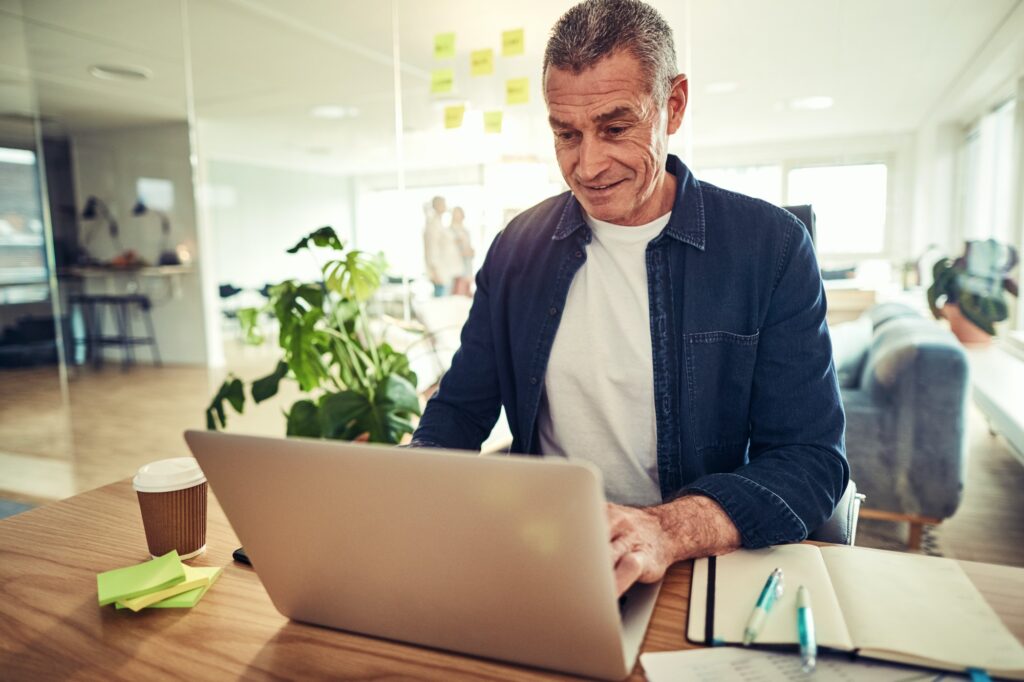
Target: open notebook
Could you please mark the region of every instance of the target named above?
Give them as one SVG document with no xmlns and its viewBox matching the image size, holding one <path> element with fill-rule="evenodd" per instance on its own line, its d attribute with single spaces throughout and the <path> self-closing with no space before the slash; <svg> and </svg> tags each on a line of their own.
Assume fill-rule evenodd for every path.
<svg viewBox="0 0 1024 682">
<path fill-rule="evenodd" d="M 954 671 L 977 667 L 999 676 L 1024 680 L 1024 648 L 1008 630 L 957 563 L 949 559 L 843 546 L 819 547 L 800 543 L 757 550 L 743 550 L 721 557 L 697 560 L 694 566 L 687 637 L 692 642 L 702 644 L 739 644 L 749 615 L 770 572 L 777 567 L 783 570 L 785 587 L 754 645 L 787 647 L 797 644 L 796 589 L 803 584 L 810 591 L 819 647 L 854 653 L 864 657 Z"/>
</svg>

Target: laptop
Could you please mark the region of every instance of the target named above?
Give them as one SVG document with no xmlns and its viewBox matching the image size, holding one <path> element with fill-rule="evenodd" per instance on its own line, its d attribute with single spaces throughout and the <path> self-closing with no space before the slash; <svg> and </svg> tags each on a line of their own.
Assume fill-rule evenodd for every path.
<svg viewBox="0 0 1024 682">
<path fill-rule="evenodd" d="M 382 446 L 314 440 L 266 438 L 189 430 L 184 435 L 278 612 L 294 620 L 402 642 L 608 680 L 623 679 L 633 670 L 661 585 L 634 585 L 622 603 L 616 598 L 601 475 L 593 465 L 573 461 Z"/>
</svg>

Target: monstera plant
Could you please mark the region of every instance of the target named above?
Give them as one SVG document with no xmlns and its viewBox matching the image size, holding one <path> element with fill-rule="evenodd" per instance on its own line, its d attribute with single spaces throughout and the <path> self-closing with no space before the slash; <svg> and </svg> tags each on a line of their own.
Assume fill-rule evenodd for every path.
<svg viewBox="0 0 1024 682">
<path fill-rule="evenodd" d="M 996 334 L 995 323 L 1006 319 L 1009 314 L 1009 305 L 1005 294 L 1018 295 L 1018 284 L 1009 274 L 1019 260 L 1016 250 L 1011 246 L 990 239 L 982 241 L 967 241 L 963 255 L 954 260 L 944 258 L 935 263 L 933 270 L 934 281 L 927 293 L 930 308 L 936 319 L 948 318 L 961 342 L 976 342 Z M 978 330 L 963 327 L 963 321 L 970 323 Z"/>
<path fill-rule="evenodd" d="M 305 395 L 286 412 L 286 434 L 290 436 L 397 443 L 414 429 L 412 418 L 420 414 L 415 375 L 411 370 L 407 356 L 378 341 L 371 332 L 365 305 L 379 287 L 385 267 L 382 257 L 347 249 L 331 227 L 322 227 L 303 238 L 286 252 L 292 255 L 305 250 L 315 259 L 314 246 L 329 249 L 333 257 L 318 267 L 323 277 L 317 282 L 285 281 L 270 288 L 267 308 L 238 311 L 244 339 L 253 344 L 264 339 L 257 321 L 262 313 L 275 317 L 279 325 L 278 341 L 283 356 L 271 373 L 252 382 L 249 393 L 256 404 L 276 396 L 281 381 L 295 381 Z M 246 401 L 245 386 L 240 378 L 229 374 L 206 410 L 207 429 L 215 430 L 226 427 L 226 404 L 241 414 Z"/>
</svg>

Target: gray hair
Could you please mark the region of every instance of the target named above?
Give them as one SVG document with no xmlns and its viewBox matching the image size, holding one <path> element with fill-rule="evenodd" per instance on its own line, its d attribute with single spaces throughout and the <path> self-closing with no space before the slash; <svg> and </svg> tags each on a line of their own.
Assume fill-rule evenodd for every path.
<svg viewBox="0 0 1024 682">
<path fill-rule="evenodd" d="M 638 60 L 648 82 L 649 90 L 659 105 L 663 104 L 671 89 L 671 83 L 678 74 L 672 31 L 662 16 L 652 7 L 639 0 L 586 0 L 568 10 L 554 26 L 545 50 L 542 73 L 545 79 L 549 68 L 570 69 L 577 74 L 591 67 L 618 50 L 626 50 Z"/>
</svg>

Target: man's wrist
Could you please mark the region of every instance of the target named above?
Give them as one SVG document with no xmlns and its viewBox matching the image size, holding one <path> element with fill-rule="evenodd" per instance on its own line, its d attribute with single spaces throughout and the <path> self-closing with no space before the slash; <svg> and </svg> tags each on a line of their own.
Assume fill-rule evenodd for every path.
<svg viewBox="0 0 1024 682">
<path fill-rule="evenodd" d="M 649 509 L 658 519 L 664 533 L 670 544 L 673 562 L 694 558 L 723 554 L 741 548 L 742 540 L 739 531 L 725 510 L 712 498 L 699 494 L 691 494 Z"/>
</svg>

